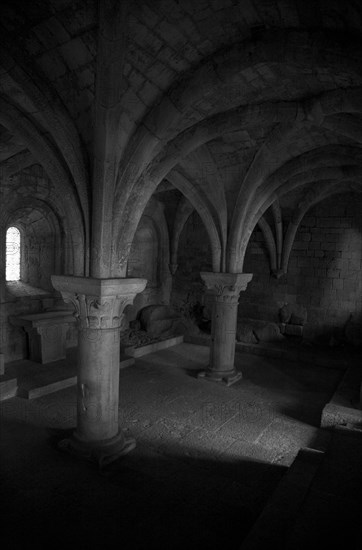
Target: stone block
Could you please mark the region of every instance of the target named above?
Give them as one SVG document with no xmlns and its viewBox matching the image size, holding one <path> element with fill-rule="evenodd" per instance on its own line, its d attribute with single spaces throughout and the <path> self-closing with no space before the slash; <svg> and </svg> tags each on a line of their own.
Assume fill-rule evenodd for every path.
<svg viewBox="0 0 362 550">
<path fill-rule="evenodd" d="M 124 349 L 124 355 L 137 358 L 137 357 L 141 357 L 148 354 L 180 344 L 183 342 L 183 335 L 180 335 L 160 341 L 151 343 L 149 345 L 145 345 L 137 348 L 132 346 Z M 121 364 L 121 369 L 123 366 Z"/>
<path fill-rule="evenodd" d="M 0 353 L 0 375 L 3 375 L 5 371 L 4 354 Z"/>
<path fill-rule="evenodd" d="M 238 323 L 237 328 L 236 335 L 236 339 L 238 342 L 251 343 L 252 343 L 256 344 L 258 341 L 254 334 L 254 333 L 251 326 L 250 325 L 246 325 L 242 323 Z"/>
<path fill-rule="evenodd" d="M 340 274 L 340 270 L 334 269 L 328 269 L 327 272 L 327 277 L 330 278 L 339 278 Z"/>
<path fill-rule="evenodd" d="M 28 315 L 10 316 L 11 323 L 16 326 L 23 327 L 27 333 L 29 338 L 30 360 L 44 364 L 66 358 L 66 335 L 68 327 L 76 322 L 75 317 L 67 310 L 61 311 L 46 312 Z"/>
<path fill-rule="evenodd" d="M 237 341 L 240 341 L 251 344 L 259 342 L 276 342 L 284 339 L 280 331 L 279 325 L 275 323 L 256 319 L 243 318 L 238 320 L 238 323 L 236 337 Z"/>
<path fill-rule="evenodd" d="M 163 305 L 149 305 L 141 310 L 139 318 L 142 329 L 155 335 L 160 335 L 169 331 L 171 331 L 175 324 L 180 318 L 169 306 Z"/>
<path fill-rule="evenodd" d="M 337 290 L 342 290 L 343 288 L 343 280 L 341 279 L 333 279 L 333 288 Z"/>
<path fill-rule="evenodd" d="M 16 396 L 17 394 L 18 387 L 16 378 L 10 378 L 12 379 L 2 380 L 0 382 L 0 402 L 11 398 Z"/>
<path fill-rule="evenodd" d="M 303 334 L 303 326 L 299 325 L 287 324 L 285 326 L 285 334 L 287 335 L 298 336 L 302 336 Z"/>
</svg>

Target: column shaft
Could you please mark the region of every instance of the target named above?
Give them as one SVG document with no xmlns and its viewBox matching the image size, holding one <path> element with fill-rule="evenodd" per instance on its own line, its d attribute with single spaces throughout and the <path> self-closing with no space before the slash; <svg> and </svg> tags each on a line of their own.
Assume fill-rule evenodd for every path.
<svg viewBox="0 0 362 550">
<path fill-rule="evenodd" d="M 226 373 L 234 371 L 235 346 L 236 328 L 237 319 L 238 301 L 230 302 L 221 301 L 216 298 L 213 305 L 212 328 L 212 342 L 210 350 L 210 365 L 209 367 L 211 371 L 222 372 Z"/>
<path fill-rule="evenodd" d="M 118 413 L 119 397 L 119 348 L 120 342 L 119 329 L 79 329 L 78 358 L 77 422 L 76 434 L 79 439 L 90 441 L 104 440 L 117 436 L 119 429 Z"/>
<path fill-rule="evenodd" d="M 212 290 L 214 294 L 214 300 L 212 318 L 212 336 L 210 350 L 210 362 L 208 368 L 203 372 L 198 375 L 212 381 L 225 383 L 229 386 L 239 380 L 242 376 L 241 372 L 236 370 L 234 366 L 238 303 L 240 291 L 246 289 L 248 282 L 252 279 L 252 274 L 216 273 L 208 273 L 202 272 L 201 276 L 204 280 L 208 289 Z"/>
<path fill-rule="evenodd" d="M 62 449 L 67 450 L 84 458 L 97 461 L 100 466 L 108 463 L 127 453 L 136 445 L 132 438 L 126 439 L 119 423 L 118 407 L 119 399 L 120 326 L 125 307 L 133 302 L 134 297 L 145 288 L 147 281 L 142 279 L 102 279 L 78 277 L 52 276 L 52 282 L 54 287 L 61 292 L 63 299 L 74 304 L 79 333 L 78 356 L 77 409 L 77 426 L 71 438 L 63 440 L 59 445 Z"/>
</svg>

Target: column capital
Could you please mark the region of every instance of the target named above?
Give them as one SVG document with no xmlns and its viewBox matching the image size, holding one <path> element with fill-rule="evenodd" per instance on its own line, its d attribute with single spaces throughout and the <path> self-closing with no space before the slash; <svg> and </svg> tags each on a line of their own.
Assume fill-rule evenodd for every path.
<svg viewBox="0 0 362 550">
<path fill-rule="evenodd" d="M 111 278 L 107 279 L 69 276 L 54 276 L 50 277 L 54 288 L 60 292 L 64 301 L 72 303 L 75 307 L 75 316 L 78 321 L 80 328 L 91 329 L 101 329 L 120 328 L 123 312 L 126 306 L 133 303 L 135 296 L 139 293 L 143 291 L 147 283 L 147 279 L 129 278 Z"/>
<path fill-rule="evenodd" d="M 253 274 L 247 273 L 229 273 L 201 272 L 200 274 L 206 285 L 209 290 L 212 290 L 215 296 L 222 301 L 228 302 L 236 301 L 238 300 L 240 292 L 246 290 L 247 284 L 251 281 Z"/>
</svg>

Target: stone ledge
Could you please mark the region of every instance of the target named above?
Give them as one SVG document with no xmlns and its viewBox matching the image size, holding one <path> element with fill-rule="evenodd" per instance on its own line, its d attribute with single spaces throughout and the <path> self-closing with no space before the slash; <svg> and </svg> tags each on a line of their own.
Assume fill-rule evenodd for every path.
<svg viewBox="0 0 362 550">
<path fill-rule="evenodd" d="M 301 361 L 319 366 L 344 370 L 348 367 L 349 360 L 344 357 L 339 358 L 328 356 L 324 356 L 321 352 L 305 349 L 293 347 L 288 347 L 283 344 L 272 344 L 260 343 L 254 344 L 250 343 L 236 342 L 236 352 L 247 353 L 291 361 Z M 200 345 L 209 346 L 211 342 L 210 335 L 185 335 L 184 342 Z"/>
<path fill-rule="evenodd" d="M 347 370 L 335 392 L 331 400 L 323 409 L 321 417 L 321 427 L 327 427 L 344 426 L 362 429 L 362 411 L 359 407 L 359 395 L 361 383 L 361 370 L 359 366 L 352 366 Z"/>
<path fill-rule="evenodd" d="M 121 354 L 120 357 L 120 369 L 123 369 L 128 367 L 134 365 L 135 361 L 134 357 L 131 357 L 127 355 L 123 354 Z"/>
<path fill-rule="evenodd" d="M 17 378 L 6 378 L 6 375 L 0 377 L 0 402 L 11 398 L 17 396 L 18 386 Z"/>
<path fill-rule="evenodd" d="M 325 456 L 324 452 L 308 448 L 303 448 L 299 452 L 289 469 L 280 482 L 274 493 L 241 546 L 241 550 L 262 550 L 266 548 L 284 548 L 284 543 L 288 530 L 297 517 L 302 504 L 308 494 L 309 489 L 321 463 Z"/>
<path fill-rule="evenodd" d="M 77 376 L 70 377 L 55 381 L 55 382 L 41 386 L 39 386 L 32 388 L 19 387 L 18 391 L 17 396 L 27 399 L 33 399 L 56 392 L 74 385 L 77 383 Z"/>
<path fill-rule="evenodd" d="M 138 357 L 164 349 L 183 343 L 184 339 L 183 335 L 179 335 L 181 336 L 177 336 L 163 340 L 149 344 L 144 346 L 136 347 L 131 346 L 124 349 L 124 353 L 129 356 L 137 358 Z"/>
<path fill-rule="evenodd" d="M 362 410 L 357 409 L 329 403 L 323 409 L 321 419 L 321 427 L 324 428 L 339 427 L 344 426 L 348 428 L 349 427 L 352 429 L 362 429 Z"/>
</svg>

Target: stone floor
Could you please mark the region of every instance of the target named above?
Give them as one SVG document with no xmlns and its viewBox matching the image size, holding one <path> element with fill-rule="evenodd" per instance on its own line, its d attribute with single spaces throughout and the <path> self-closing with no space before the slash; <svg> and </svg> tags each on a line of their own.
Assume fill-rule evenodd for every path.
<svg viewBox="0 0 362 550">
<path fill-rule="evenodd" d="M 208 349 L 202 346 L 182 344 L 135 360 L 135 365 L 120 371 L 121 419 L 126 430 L 137 438 L 138 446 L 131 454 L 100 472 L 91 464 L 81 462 L 57 450 L 56 443 L 75 423 L 76 395 L 74 386 L 31 401 L 16 397 L 1 403 L 1 480 L 2 484 L 1 539 L 3 549 L 17 549 L 31 544 L 38 548 L 48 548 L 56 544 L 77 546 L 81 548 L 112 548 L 116 545 L 126 549 L 238 549 L 301 447 L 325 449 L 330 434 L 319 428 L 322 409 L 329 400 L 344 373 L 343 369 L 328 368 L 245 354 L 236 354 L 236 366 L 243 371 L 243 379 L 229 388 L 195 378 L 197 372 L 208 363 Z"/>
</svg>

